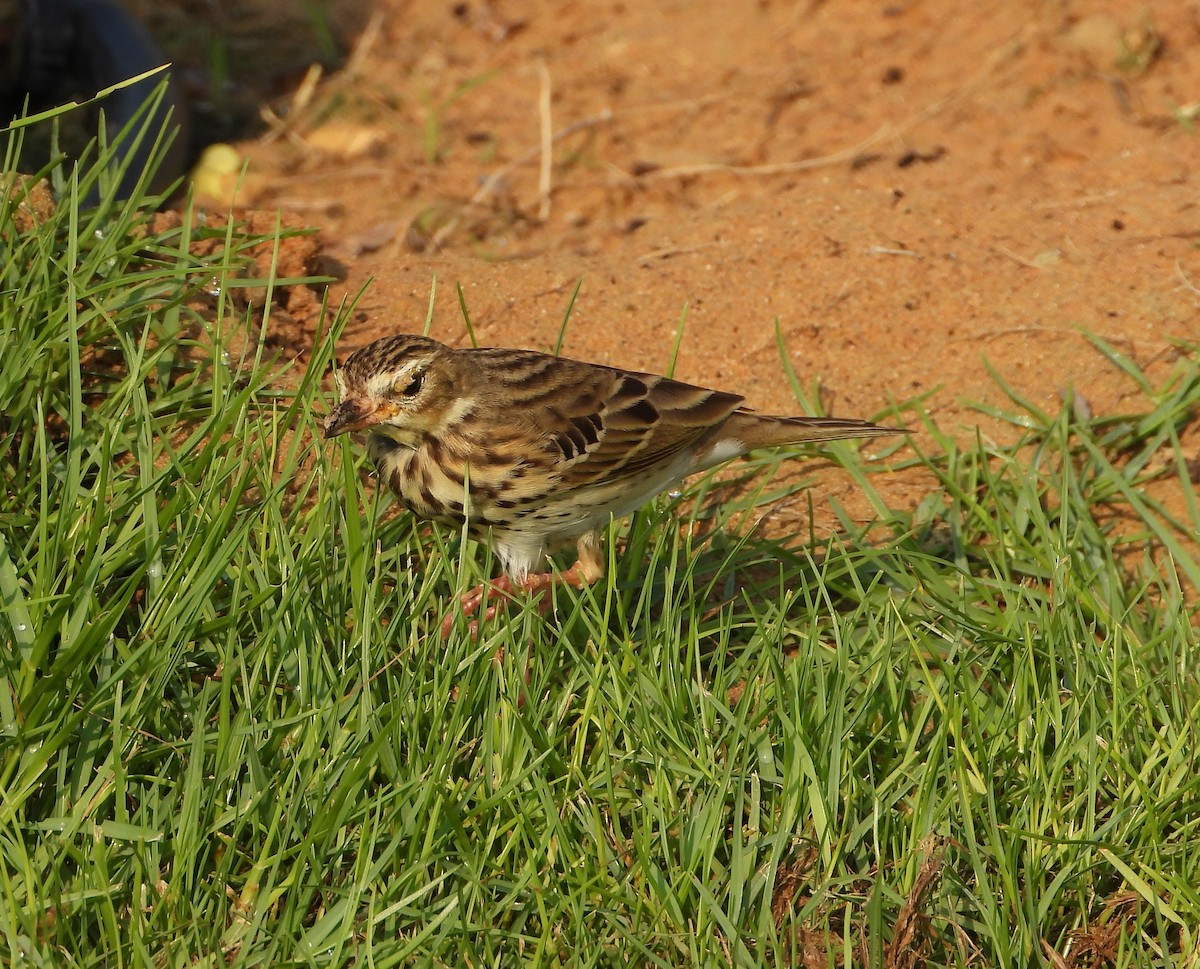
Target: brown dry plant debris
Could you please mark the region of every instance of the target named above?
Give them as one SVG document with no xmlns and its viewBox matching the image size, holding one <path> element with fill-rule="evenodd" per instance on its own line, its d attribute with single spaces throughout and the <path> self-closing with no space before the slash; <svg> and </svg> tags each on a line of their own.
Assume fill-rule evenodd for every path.
<svg viewBox="0 0 1200 969">
<path fill-rule="evenodd" d="M 916 969 L 924 965 L 930 949 L 933 935 L 930 917 L 925 910 L 934 886 L 942 870 L 942 861 L 940 851 L 930 850 L 917 876 L 913 886 L 896 919 L 893 936 L 885 951 L 884 964 L 889 969 Z"/>
</svg>

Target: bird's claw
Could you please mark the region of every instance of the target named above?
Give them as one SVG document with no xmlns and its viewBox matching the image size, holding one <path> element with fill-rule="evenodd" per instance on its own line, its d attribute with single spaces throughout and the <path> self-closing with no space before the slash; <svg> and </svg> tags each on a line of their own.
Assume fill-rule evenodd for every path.
<svg viewBox="0 0 1200 969">
<path fill-rule="evenodd" d="M 460 600 L 459 613 L 467 618 L 475 615 L 488 600 L 495 597 L 501 600 L 487 606 L 481 619 L 472 621 L 468 626 L 468 633 L 471 638 L 478 638 L 480 624 L 490 622 L 520 592 L 536 597 L 536 605 L 542 613 L 548 611 L 551 602 L 550 598 L 539 594 L 561 580 L 553 573 L 539 573 L 528 575 L 518 583 L 514 583 L 507 575 L 501 575 L 491 582 L 482 584 L 464 594 Z M 451 612 L 443 619 L 441 631 L 442 638 L 447 638 L 452 630 L 457 616 L 456 612 Z M 577 584 L 568 576 L 573 570 L 568 570 L 560 577 L 572 584 Z"/>
<path fill-rule="evenodd" d="M 467 628 L 471 638 L 477 638 L 480 621 L 487 622 L 494 618 L 498 611 L 506 606 L 507 600 L 511 599 L 515 591 L 512 583 L 506 575 L 501 575 L 495 581 L 481 584 L 463 595 L 460 600 L 459 613 L 465 617 L 470 617 L 476 614 L 484 603 L 494 595 L 503 600 L 487 607 L 481 620 L 472 621 Z M 448 637 L 458 615 L 452 611 L 444 617 L 441 628 L 442 639 Z"/>
</svg>

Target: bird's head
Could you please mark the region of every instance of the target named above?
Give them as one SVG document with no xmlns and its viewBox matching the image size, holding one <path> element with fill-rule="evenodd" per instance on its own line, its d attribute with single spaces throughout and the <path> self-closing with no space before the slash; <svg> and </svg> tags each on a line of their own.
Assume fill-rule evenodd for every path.
<svg viewBox="0 0 1200 969">
<path fill-rule="evenodd" d="M 340 401 L 324 421 L 324 437 L 331 438 L 350 431 L 363 430 L 387 437 L 405 446 L 416 447 L 426 435 L 437 432 L 454 419 L 454 411 L 463 401 L 464 375 L 455 363 L 453 350 L 434 340 L 417 335 L 398 335 L 376 341 L 355 351 L 336 375 Z"/>
</svg>

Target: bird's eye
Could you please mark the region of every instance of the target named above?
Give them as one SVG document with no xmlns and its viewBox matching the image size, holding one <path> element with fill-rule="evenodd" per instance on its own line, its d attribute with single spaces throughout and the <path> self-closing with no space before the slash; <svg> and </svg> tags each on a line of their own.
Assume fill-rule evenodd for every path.
<svg viewBox="0 0 1200 969">
<path fill-rule="evenodd" d="M 422 388 L 424 379 L 424 373 L 417 373 L 413 375 L 408 384 L 399 390 L 400 395 L 404 397 L 412 397 L 419 393 Z"/>
</svg>

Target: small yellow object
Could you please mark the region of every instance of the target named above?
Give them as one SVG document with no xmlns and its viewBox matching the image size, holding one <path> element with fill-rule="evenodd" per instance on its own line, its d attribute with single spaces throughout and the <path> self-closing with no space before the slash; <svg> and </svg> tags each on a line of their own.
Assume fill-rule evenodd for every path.
<svg viewBox="0 0 1200 969">
<path fill-rule="evenodd" d="M 247 161 L 237 149 L 228 144 L 219 143 L 206 147 L 191 174 L 194 196 L 207 202 L 231 206 L 235 200 L 242 204 L 250 204 L 263 185 L 263 177 L 247 172 Z"/>
</svg>

